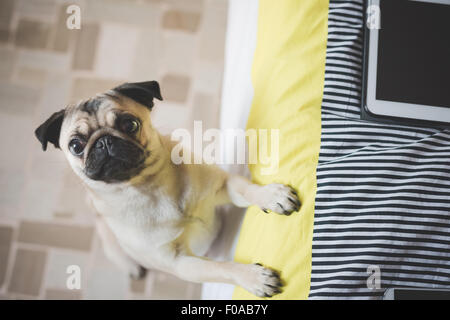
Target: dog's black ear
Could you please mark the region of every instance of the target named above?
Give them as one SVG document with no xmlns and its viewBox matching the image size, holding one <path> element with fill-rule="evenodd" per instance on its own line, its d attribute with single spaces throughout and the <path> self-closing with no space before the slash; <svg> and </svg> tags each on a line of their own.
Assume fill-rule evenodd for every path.
<svg viewBox="0 0 450 320">
<path fill-rule="evenodd" d="M 47 143 L 49 142 L 53 144 L 57 148 L 59 148 L 59 140 L 61 128 L 64 117 L 65 110 L 63 110 L 56 112 L 35 130 L 35 135 L 42 145 L 42 149 L 45 151 L 47 148 Z"/>
<path fill-rule="evenodd" d="M 162 101 L 163 99 L 161 95 L 159 85 L 157 81 L 148 81 L 146 82 L 125 83 L 113 89 L 115 91 L 147 107 L 151 110 L 153 106 L 153 97 Z"/>
</svg>

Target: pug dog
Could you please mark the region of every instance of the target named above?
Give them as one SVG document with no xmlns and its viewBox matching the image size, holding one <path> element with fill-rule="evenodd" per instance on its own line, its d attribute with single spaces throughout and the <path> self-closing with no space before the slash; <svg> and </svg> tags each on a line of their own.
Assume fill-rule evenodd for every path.
<svg viewBox="0 0 450 320">
<path fill-rule="evenodd" d="M 258 206 L 264 211 L 287 215 L 299 210 L 300 204 L 297 194 L 292 188 L 281 184 L 257 185 L 240 176 L 231 175 L 214 165 L 175 163 L 171 159 L 171 152 L 175 144 L 169 137 L 159 134 L 150 122 L 154 99 L 162 100 L 159 84 L 155 81 L 124 84 L 56 112 L 35 130 L 35 134 L 45 152 L 49 142 L 62 150 L 71 167 L 85 186 L 89 199 L 97 212 L 96 225 L 107 257 L 135 277 L 143 276 L 145 270 L 151 268 L 170 273 L 184 280 L 196 282 L 221 282 L 240 286 L 259 297 L 270 297 L 281 292 L 282 282 L 278 272 L 258 263 L 246 264 L 229 261 L 221 262 L 209 260 L 205 255 L 220 229 L 221 223 L 215 212 L 216 206 L 231 203 L 239 207 Z"/>
</svg>

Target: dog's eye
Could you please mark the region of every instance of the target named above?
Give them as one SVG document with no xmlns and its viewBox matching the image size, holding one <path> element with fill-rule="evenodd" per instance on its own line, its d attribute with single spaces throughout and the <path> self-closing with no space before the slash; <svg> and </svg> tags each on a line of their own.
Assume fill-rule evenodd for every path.
<svg viewBox="0 0 450 320">
<path fill-rule="evenodd" d="M 140 125 L 138 121 L 134 119 L 130 118 L 126 118 L 120 121 L 120 129 L 124 132 L 128 134 L 133 134 L 137 132 L 139 128 Z"/>
<path fill-rule="evenodd" d="M 69 149 L 73 155 L 78 156 L 80 156 L 83 152 L 85 145 L 85 143 L 81 140 L 77 138 L 73 138 L 69 143 Z"/>
</svg>

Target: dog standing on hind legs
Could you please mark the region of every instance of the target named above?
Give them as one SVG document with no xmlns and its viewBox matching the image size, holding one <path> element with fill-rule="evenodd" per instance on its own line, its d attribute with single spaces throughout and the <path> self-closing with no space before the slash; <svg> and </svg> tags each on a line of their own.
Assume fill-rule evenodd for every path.
<svg viewBox="0 0 450 320">
<path fill-rule="evenodd" d="M 257 185 L 240 176 L 228 174 L 214 165 L 198 164 L 194 165 L 184 164 L 175 165 L 171 160 L 171 151 L 175 144 L 166 136 L 162 136 L 152 126 L 150 121 L 154 98 L 162 100 L 159 86 L 156 81 L 126 83 L 101 94 L 55 113 L 36 129 L 35 133 L 45 152 L 48 142 L 61 149 L 73 170 L 83 182 L 93 206 L 98 213 L 97 228 L 107 256 L 134 277 L 141 277 L 147 267 L 171 273 L 186 281 L 201 282 L 220 282 L 238 285 L 259 297 L 269 297 L 281 292 L 282 283 L 278 272 L 258 264 L 245 264 L 234 262 L 217 262 L 203 257 L 220 231 L 220 221 L 215 213 L 215 206 L 231 203 L 240 207 L 256 205 L 266 212 L 271 211 L 285 215 L 299 210 L 300 204 L 296 192 L 291 188 L 281 184 Z"/>
</svg>

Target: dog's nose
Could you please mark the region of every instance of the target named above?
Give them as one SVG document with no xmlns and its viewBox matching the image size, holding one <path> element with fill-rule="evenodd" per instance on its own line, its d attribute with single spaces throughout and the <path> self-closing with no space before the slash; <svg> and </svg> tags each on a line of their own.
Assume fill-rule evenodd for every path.
<svg viewBox="0 0 450 320">
<path fill-rule="evenodd" d="M 112 138 L 110 135 L 106 135 L 99 138 L 95 143 L 95 147 L 98 149 L 103 149 L 110 150 L 112 143 Z"/>
</svg>

